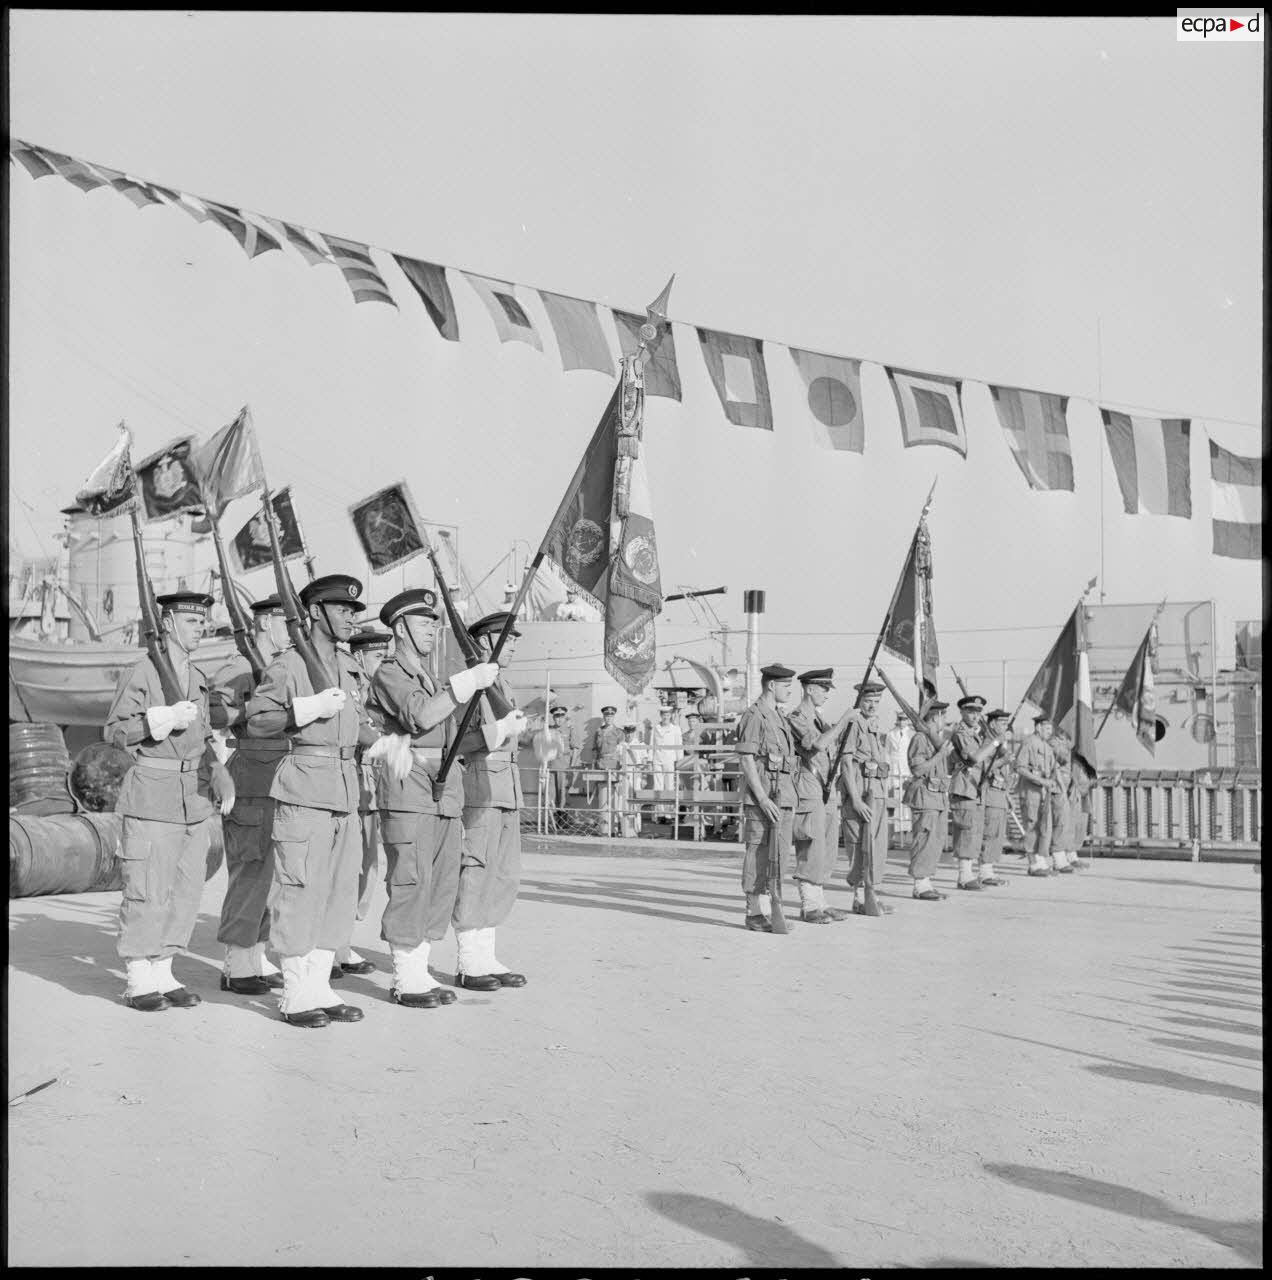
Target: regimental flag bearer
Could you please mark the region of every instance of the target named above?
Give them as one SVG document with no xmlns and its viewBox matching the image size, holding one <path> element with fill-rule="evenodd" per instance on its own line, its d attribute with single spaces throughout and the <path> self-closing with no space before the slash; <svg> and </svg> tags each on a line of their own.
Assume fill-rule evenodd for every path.
<svg viewBox="0 0 1272 1280">
<path fill-rule="evenodd" d="M 847 878 L 854 891 L 852 913 L 867 915 L 866 885 L 881 885 L 885 877 L 889 834 L 886 806 L 886 789 L 891 763 L 886 736 L 878 721 L 878 710 L 884 685 L 867 679 L 853 686 L 859 695 L 858 713 L 850 722 L 837 780 L 841 796 L 844 843 L 851 860 Z M 893 909 L 879 902 L 878 912 L 889 915 Z"/>
<path fill-rule="evenodd" d="M 287 1023 L 304 1027 L 326 1027 L 331 1021 L 352 1022 L 363 1018 L 362 1009 L 342 1003 L 329 986 L 334 954 L 349 943 L 354 923 L 362 852 L 358 813 L 359 783 L 355 759 L 357 745 L 373 742 L 378 736 L 361 698 L 361 673 L 352 655 L 336 647 L 351 636 L 357 613 L 365 610 L 358 579 L 334 573 L 310 581 L 299 591 L 300 603 L 307 611 L 311 643 L 333 683 L 316 690 L 303 658 L 294 646 L 276 655 L 247 705 L 247 733 L 254 739 L 288 738 L 289 752 L 279 764 L 269 791 L 275 805 L 272 845 L 274 864 L 269 902 L 271 944 L 279 956 L 285 983 L 278 1007 Z"/>
<path fill-rule="evenodd" d="M 172 974 L 172 958 L 187 947 L 198 915 L 212 834 L 213 798 L 218 798 L 222 814 L 228 813 L 235 801 L 233 782 L 213 753 L 207 682 L 190 658 L 204 633 L 211 596 L 183 590 L 157 597 L 169 658 L 183 697 L 173 702 L 166 698 L 154 658 L 145 656 L 120 677 L 104 730 L 104 739 L 134 755 L 135 764 L 124 777 L 115 808 L 123 817 L 121 861 L 123 883 L 118 950 L 127 971 L 126 1004 L 142 1012 L 199 1005 L 201 997 L 185 988 Z"/>
</svg>

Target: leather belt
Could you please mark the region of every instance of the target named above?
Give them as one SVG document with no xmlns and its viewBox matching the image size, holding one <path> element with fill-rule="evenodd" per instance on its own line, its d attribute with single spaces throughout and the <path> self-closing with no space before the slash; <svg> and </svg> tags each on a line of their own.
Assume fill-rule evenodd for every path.
<svg viewBox="0 0 1272 1280">
<path fill-rule="evenodd" d="M 272 755 L 285 753 L 289 747 L 289 739 L 236 739 L 234 741 L 236 751 L 242 751 L 249 754 Z"/>
<path fill-rule="evenodd" d="M 298 744 L 289 744 L 289 753 L 293 755 L 314 756 L 333 759 L 346 760 L 353 759 L 357 750 L 356 746 L 333 746 Z"/>
<path fill-rule="evenodd" d="M 136 763 L 144 767 L 174 772 L 186 772 L 197 769 L 203 757 L 184 759 L 178 759 L 162 757 L 138 756 Z"/>
<path fill-rule="evenodd" d="M 440 747 L 411 747 L 413 758 L 419 763 L 440 763 L 444 755 L 444 749 Z"/>
</svg>

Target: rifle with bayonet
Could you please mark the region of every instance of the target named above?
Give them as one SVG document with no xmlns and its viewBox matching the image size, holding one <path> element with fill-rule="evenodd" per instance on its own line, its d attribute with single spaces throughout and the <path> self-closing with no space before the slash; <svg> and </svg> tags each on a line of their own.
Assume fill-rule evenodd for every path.
<svg viewBox="0 0 1272 1280">
<path fill-rule="evenodd" d="M 276 586 L 285 618 L 287 631 L 292 644 L 304 663 L 314 694 L 337 685 L 322 661 L 312 640 L 307 621 L 283 560 L 279 532 L 269 490 L 263 490 L 263 510 L 269 533 Z"/>
<path fill-rule="evenodd" d="M 170 655 L 156 598 L 146 568 L 144 545 L 137 510 L 133 509 L 130 513 L 137 569 L 141 631 L 141 635 L 148 655 L 158 674 L 163 694 L 169 705 L 188 700 L 188 693 L 183 690 Z"/>
<path fill-rule="evenodd" d="M 785 935 L 789 933 L 789 928 L 785 918 L 781 900 L 781 832 L 783 821 L 779 803 L 780 785 L 780 775 L 778 775 L 770 791 L 770 798 L 774 805 L 779 805 L 779 817 L 770 824 L 770 830 L 768 854 L 769 858 L 769 885 L 771 908 L 771 927 L 774 934 Z"/>
<path fill-rule="evenodd" d="M 230 620 L 235 646 L 242 657 L 248 662 L 251 672 L 253 686 L 259 685 L 265 670 L 266 664 L 257 644 L 252 630 L 229 570 L 227 557 L 219 529 L 217 519 L 209 507 L 206 512 L 210 525 L 221 577 L 223 598 Z"/>
</svg>

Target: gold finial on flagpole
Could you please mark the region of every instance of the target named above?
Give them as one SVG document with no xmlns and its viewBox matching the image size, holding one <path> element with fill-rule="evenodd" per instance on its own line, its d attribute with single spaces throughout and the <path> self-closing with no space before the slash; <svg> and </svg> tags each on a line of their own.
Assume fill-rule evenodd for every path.
<svg viewBox="0 0 1272 1280">
<path fill-rule="evenodd" d="M 646 307 L 646 319 L 639 329 L 638 356 L 643 363 L 649 359 L 660 338 L 660 330 L 668 324 L 666 309 L 670 292 L 675 279 L 674 272 L 658 297 Z"/>
</svg>

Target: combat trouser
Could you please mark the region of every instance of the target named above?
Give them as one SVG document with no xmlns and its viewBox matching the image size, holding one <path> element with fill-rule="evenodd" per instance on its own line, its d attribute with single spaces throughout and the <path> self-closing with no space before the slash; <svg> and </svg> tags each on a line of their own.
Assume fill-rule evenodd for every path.
<svg viewBox="0 0 1272 1280">
<path fill-rule="evenodd" d="M 207 868 L 207 858 L 212 836 L 212 817 L 188 825 L 124 816 L 121 846 L 122 891 L 117 952 L 122 959 L 169 958 L 188 946 L 197 919 Z"/>
<path fill-rule="evenodd" d="M 460 862 L 458 890 L 453 911 L 453 923 L 456 931 L 491 928 L 503 923 L 511 912 L 519 889 L 521 861 L 520 815 L 517 810 L 474 806 L 463 809 L 464 835 Z"/>
</svg>

